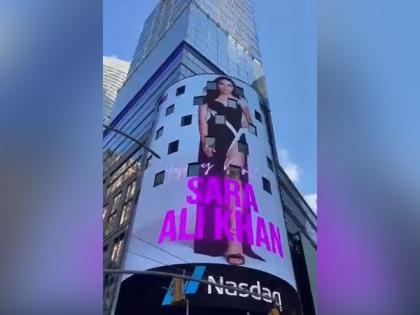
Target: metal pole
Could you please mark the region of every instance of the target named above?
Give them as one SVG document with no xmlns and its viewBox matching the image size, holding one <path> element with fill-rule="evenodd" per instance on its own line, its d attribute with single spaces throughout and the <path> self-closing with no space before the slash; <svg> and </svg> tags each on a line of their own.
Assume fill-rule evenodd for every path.
<svg viewBox="0 0 420 315">
<path fill-rule="evenodd" d="M 189 315 L 189 300 L 187 299 L 185 299 L 186 303 L 186 315 Z"/>
<path fill-rule="evenodd" d="M 144 144 L 138 141 L 138 140 L 131 136 L 127 134 L 122 131 L 106 125 L 104 124 L 103 123 L 103 127 L 110 130 L 120 134 L 126 137 L 139 145 L 149 152 L 157 158 L 160 159 L 160 156 L 152 150 L 144 145 Z"/>
<path fill-rule="evenodd" d="M 185 294 L 184 293 L 184 297 L 186 304 L 186 315 L 189 315 L 189 300 L 187 299 Z M 183 270 L 183 276 L 187 275 L 186 274 L 186 272 L 184 268 Z"/>
</svg>

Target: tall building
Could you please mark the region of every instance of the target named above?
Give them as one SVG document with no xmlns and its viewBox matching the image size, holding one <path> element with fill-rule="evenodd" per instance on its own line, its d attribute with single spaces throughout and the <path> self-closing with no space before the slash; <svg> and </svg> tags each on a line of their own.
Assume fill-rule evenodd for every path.
<svg viewBox="0 0 420 315">
<path fill-rule="evenodd" d="M 294 235 L 301 233 L 316 250 L 316 218 L 304 199 L 279 165 L 273 131 L 262 62 L 259 50 L 251 0 L 161 0 L 144 24 L 129 70 L 127 80 L 118 95 L 111 113 L 110 126 L 124 132 L 158 153 L 162 159 L 156 158 L 129 138 L 109 130 L 104 131 L 104 269 L 146 269 L 161 270 L 159 264 L 168 270 L 198 268 L 199 257 L 210 264 L 204 264 L 207 271 L 234 277 L 239 282 L 247 280 L 250 288 L 266 281 L 272 283 L 271 274 L 275 275 L 278 287 L 266 288 L 275 298 L 277 291 L 282 297 L 283 307 L 282 314 L 300 314 L 293 291 L 301 298 L 315 293 L 303 290 L 301 280 L 307 266 L 299 262 Z M 203 87 L 207 94 L 215 89 L 217 75 L 232 76 L 238 98 L 248 100 L 252 123 L 246 136 L 246 143 L 241 137 L 238 144 L 248 157 L 249 182 L 253 185 L 262 212 L 271 205 L 275 208 L 262 219 L 254 212 L 251 231 L 264 231 L 263 227 L 255 222 L 267 222 L 267 231 L 273 231 L 269 222 L 279 222 L 279 231 L 286 246 L 281 251 L 283 265 L 270 265 L 271 256 L 262 255 L 268 267 L 259 267 L 258 260 L 247 258 L 245 266 L 250 267 L 248 274 L 240 268 L 225 270 L 222 264 L 215 266 L 217 259 L 199 255 L 187 260 L 191 252 L 182 252 L 195 244 L 183 242 L 189 246 L 174 247 L 161 239 L 155 244 L 148 237 L 157 229 L 162 229 L 160 235 L 164 239 L 164 229 L 170 226 L 170 211 L 162 214 L 150 212 L 158 205 L 174 207 L 171 202 L 178 205 L 177 188 L 182 196 L 192 173 L 198 176 L 201 165 L 195 158 L 197 141 L 187 138 L 197 132 L 199 116 L 196 109 L 203 103 Z M 156 279 L 142 278 L 139 285 L 134 276 L 106 275 L 104 282 L 104 314 L 129 314 L 128 304 L 134 313 L 139 311 L 135 296 L 143 293 L 150 301 L 165 290 L 152 294 Z M 249 295 L 247 299 L 221 300 L 224 304 L 233 306 L 229 314 L 247 314 L 239 305 L 252 310 L 249 314 L 267 313 L 264 307 L 271 306 L 268 302 Z M 215 292 L 218 298 L 227 297 L 236 293 L 209 286 L 206 292 Z M 175 215 L 174 220 L 179 219 L 191 228 L 190 214 Z M 280 251 L 279 243 L 265 244 L 272 254 Z M 203 306 L 199 314 L 224 314 L 223 310 L 212 311 Z M 252 174 L 252 165 L 266 165 L 263 169 L 256 168 Z M 208 301 L 219 304 L 206 296 L 200 305 Z M 164 298 L 160 314 L 166 312 Z M 307 307 L 303 306 L 305 314 L 311 314 Z M 176 314 L 179 310 L 171 309 L 170 314 Z M 254 252 L 261 253 L 261 248 L 254 248 Z M 282 233 L 284 225 L 288 232 Z M 169 287 L 165 297 L 171 292 Z M 164 219 L 163 225 L 157 222 Z M 194 297 L 200 299 L 198 292 Z M 142 304 L 144 315 L 146 307 Z"/>
<path fill-rule="evenodd" d="M 118 59 L 117 58 L 104 56 L 103 59 L 103 121 L 107 123 L 110 117 L 113 105 L 117 96 L 119 90 L 125 82 L 128 72 L 130 66 L 129 62 Z"/>
<path fill-rule="evenodd" d="M 317 278 L 316 272 L 317 226 L 316 216 L 304 198 L 282 168 L 278 166 L 277 170 L 280 181 L 281 198 L 282 198 L 286 227 L 289 234 L 289 240 L 298 290 L 301 298 L 304 314 L 316 314 Z"/>
</svg>

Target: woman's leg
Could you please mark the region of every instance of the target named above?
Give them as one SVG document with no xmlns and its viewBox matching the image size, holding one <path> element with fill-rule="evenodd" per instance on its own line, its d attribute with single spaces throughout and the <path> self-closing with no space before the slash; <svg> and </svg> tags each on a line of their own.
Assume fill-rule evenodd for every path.
<svg viewBox="0 0 420 315">
<path fill-rule="evenodd" d="M 240 189 L 240 193 L 241 199 L 243 198 L 242 175 L 242 170 L 245 165 L 245 155 L 238 150 L 238 146 L 237 142 L 228 150 L 226 157 L 226 177 L 231 180 L 235 180 L 239 185 Z M 226 256 L 234 254 L 238 254 L 243 257 L 243 248 L 242 243 L 237 241 L 236 228 L 236 212 L 243 210 L 241 206 L 237 207 L 234 196 L 230 198 L 232 199 L 229 202 L 229 208 L 233 211 L 230 220 L 230 226 L 231 232 L 233 236 L 233 240 L 229 240 L 226 252 Z M 244 258 L 228 258 L 228 263 L 235 265 L 244 264 Z M 240 205 L 243 205 L 243 200 L 240 200 Z"/>
</svg>

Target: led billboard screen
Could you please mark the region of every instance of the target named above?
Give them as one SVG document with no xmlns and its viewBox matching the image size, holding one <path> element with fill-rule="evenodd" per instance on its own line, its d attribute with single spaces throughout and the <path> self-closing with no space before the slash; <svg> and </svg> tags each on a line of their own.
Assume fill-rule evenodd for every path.
<svg viewBox="0 0 420 315">
<path fill-rule="evenodd" d="M 281 302 L 281 315 L 297 315 L 301 314 L 300 302 L 295 290 L 286 282 L 267 273 L 246 267 L 236 268 L 223 264 L 180 264 L 166 267 L 153 268 L 154 271 L 174 272 L 173 268 L 184 270 L 195 278 L 207 281 L 212 284 L 189 281 L 185 282 L 185 292 L 189 302 L 191 314 L 231 315 L 236 314 L 250 314 L 268 314 L 273 306 L 269 298 L 273 298 Z M 142 314 L 146 315 L 185 314 L 185 304 L 172 305 L 173 292 L 170 288 L 172 280 L 168 278 L 145 275 L 134 275 L 122 282 L 116 313 L 120 315 L 131 315 Z M 211 284 L 227 285 L 236 288 L 247 290 L 251 293 L 238 292 L 233 289 L 218 287 Z"/>
<path fill-rule="evenodd" d="M 258 93 L 250 86 L 238 80 L 218 75 L 197 75 L 179 81 L 167 90 L 157 108 L 157 118 L 152 139 L 149 144 L 150 148 L 159 154 L 162 158 L 149 157 L 142 181 L 142 185 L 130 237 L 129 246 L 125 262 L 125 269 L 144 270 L 179 264 L 216 264 L 265 272 L 287 283 L 292 288 L 296 288 L 277 180 L 273 170 L 273 161 L 264 113 L 260 105 Z"/>
</svg>

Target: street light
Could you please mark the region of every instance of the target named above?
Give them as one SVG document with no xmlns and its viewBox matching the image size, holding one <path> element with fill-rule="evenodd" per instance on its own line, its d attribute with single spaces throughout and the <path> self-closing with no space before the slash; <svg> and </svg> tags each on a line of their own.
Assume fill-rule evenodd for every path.
<svg viewBox="0 0 420 315">
<path fill-rule="evenodd" d="M 103 127 L 109 130 L 113 131 L 126 137 L 134 142 L 157 158 L 160 159 L 160 156 L 152 150 L 139 141 L 133 137 L 127 134 L 122 131 L 104 124 L 103 123 Z"/>
</svg>

